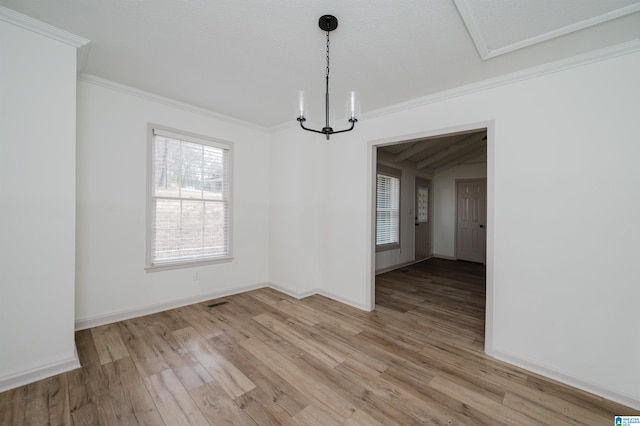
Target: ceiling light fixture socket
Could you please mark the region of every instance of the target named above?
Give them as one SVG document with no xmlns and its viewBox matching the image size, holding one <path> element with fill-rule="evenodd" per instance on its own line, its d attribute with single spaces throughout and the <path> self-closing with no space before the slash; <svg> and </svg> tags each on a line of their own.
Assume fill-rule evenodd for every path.
<svg viewBox="0 0 640 426">
<path fill-rule="evenodd" d="M 336 17 L 332 15 L 323 15 L 319 20 L 319 27 L 324 31 L 331 31 L 335 30 L 338 26 L 338 21 Z"/>
</svg>

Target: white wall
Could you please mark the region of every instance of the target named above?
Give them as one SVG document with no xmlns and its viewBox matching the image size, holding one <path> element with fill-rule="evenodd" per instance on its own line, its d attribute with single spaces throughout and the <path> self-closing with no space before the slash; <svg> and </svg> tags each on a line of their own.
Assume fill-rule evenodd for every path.
<svg viewBox="0 0 640 426">
<path fill-rule="evenodd" d="M 476 163 L 456 166 L 441 172 L 434 175 L 433 184 L 433 206 L 434 210 L 433 215 L 434 224 L 433 229 L 433 255 L 436 257 L 451 258 L 455 258 L 455 242 L 456 210 L 456 179 L 465 179 L 486 178 L 487 174 L 487 163 Z"/>
<path fill-rule="evenodd" d="M 415 261 L 415 183 L 416 177 L 421 177 L 432 181 L 432 189 L 433 187 L 433 179 L 430 174 L 423 171 L 416 170 L 414 163 L 408 161 L 397 163 L 393 161 L 393 155 L 380 150 L 377 151 L 377 163 L 398 169 L 402 171 L 400 186 L 400 248 L 392 250 L 388 250 L 376 252 L 375 259 L 375 267 L 376 271 L 384 271 L 389 270 L 396 266 L 406 264 Z"/>
<path fill-rule="evenodd" d="M 270 198 L 269 213 L 269 282 L 273 287 L 298 297 L 317 292 L 321 285 L 320 278 L 320 265 L 322 229 L 317 226 L 323 214 L 322 203 L 324 199 L 324 180 L 331 171 L 318 166 L 325 163 L 323 145 L 325 139 L 295 129 L 285 143 L 272 144 L 269 159 L 269 168 L 277 172 L 271 174 L 269 193 Z"/>
<path fill-rule="evenodd" d="M 640 155 L 637 130 L 640 64 L 640 52 L 610 59 L 464 95 L 362 120 L 353 132 L 340 135 L 325 145 L 324 163 L 313 166 L 332 172 L 324 182 L 323 214 L 307 226 L 319 229 L 323 236 L 319 260 L 321 291 L 358 306 L 367 307 L 370 294 L 372 251 L 371 149 L 375 141 L 402 140 L 406 135 L 443 130 L 493 121 L 496 127 L 489 134 L 488 171 L 488 331 L 487 351 L 491 354 L 640 408 L 640 361 L 640 333 L 636 314 L 640 291 L 636 266 L 640 261 L 640 229 L 637 224 L 640 198 L 635 195 L 640 184 L 637 162 Z M 271 170 L 274 179 L 285 180 L 293 166 L 277 160 Z M 294 143 L 294 133 L 287 130 L 276 133 L 273 144 L 285 146 Z M 273 242 L 269 250 L 285 250 L 293 265 L 305 256 Z M 290 203 L 292 217 L 302 214 L 305 207 Z M 321 160 L 304 156 L 297 160 L 308 165 Z M 294 228 L 283 224 L 283 232 Z"/>
<path fill-rule="evenodd" d="M 362 205 L 367 196 L 362 186 L 367 182 L 352 172 L 367 166 L 367 156 L 359 157 L 360 148 L 356 145 L 343 143 L 345 139 L 337 135 L 327 142 L 323 135 L 302 131 L 298 126 L 275 131 L 272 139 L 270 161 L 270 204 L 269 275 L 271 285 L 286 292 L 299 297 L 318 292 L 355 306 L 365 309 L 361 295 L 351 290 L 357 282 L 364 286 L 362 270 L 352 269 L 358 265 L 364 265 L 369 243 L 360 242 L 357 249 L 353 248 L 353 232 L 364 232 L 370 221 L 360 208 L 353 209 L 355 200 L 360 200 Z"/>
<path fill-rule="evenodd" d="M 76 66 L 76 48 L 0 20 L 0 317 L 0 391 L 47 375 L 65 371 L 78 365 L 74 351 L 75 179 Z"/>
<path fill-rule="evenodd" d="M 103 86 L 99 80 L 79 81 L 78 92 L 77 206 L 77 256 L 76 321 L 81 328 L 168 307 L 266 285 L 268 278 L 267 251 L 268 247 L 269 135 L 267 131 L 174 106 Z M 233 142 L 233 262 L 165 271 L 145 272 L 146 170 L 147 123 L 152 123 Z M 193 280 L 197 271 L 200 281 Z"/>
</svg>

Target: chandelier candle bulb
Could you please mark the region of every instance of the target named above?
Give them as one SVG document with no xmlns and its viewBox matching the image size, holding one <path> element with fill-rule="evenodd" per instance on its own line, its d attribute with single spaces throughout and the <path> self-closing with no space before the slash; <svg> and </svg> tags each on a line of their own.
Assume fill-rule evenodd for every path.
<svg viewBox="0 0 640 426">
<path fill-rule="evenodd" d="M 298 112 L 298 117 L 302 118 L 304 117 L 305 109 L 305 103 L 304 92 L 302 91 L 299 92 Z"/>
<path fill-rule="evenodd" d="M 349 93 L 348 100 L 348 109 L 349 115 L 348 119 L 355 119 L 357 114 L 357 109 L 356 92 L 352 91 Z"/>
</svg>

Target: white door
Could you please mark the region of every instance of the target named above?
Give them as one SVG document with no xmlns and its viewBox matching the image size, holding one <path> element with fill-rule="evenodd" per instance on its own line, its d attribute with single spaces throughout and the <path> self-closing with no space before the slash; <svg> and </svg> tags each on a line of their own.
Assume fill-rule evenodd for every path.
<svg viewBox="0 0 640 426">
<path fill-rule="evenodd" d="M 482 179 L 480 180 L 466 180 L 457 182 L 457 209 L 456 232 L 456 259 L 482 263 L 485 263 L 486 216 L 486 180 Z"/>
<path fill-rule="evenodd" d="M 416 179 L 415 210 L 415 262 L 426 259 L 431 256 L 430 247 L 430 223 L 431 219 L 430 208 L 430 181 L 422 179 Z"/>
</svg>

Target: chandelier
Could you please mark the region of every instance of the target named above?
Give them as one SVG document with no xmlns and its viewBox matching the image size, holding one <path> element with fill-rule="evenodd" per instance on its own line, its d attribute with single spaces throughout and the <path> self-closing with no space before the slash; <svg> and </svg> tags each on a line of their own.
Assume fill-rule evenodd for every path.
<svg viewBox="0 0 640 426">
<path fill-rule="evenodd" d="M 336 29 L 338 25 L 338 21 L 336 17 L 331 15 L 323 15 L 319 20 L 319 27 L 326 32 L 326 70 L 325 103 L 325 127 L 320 130 L 312 129 L 304 126 L 306 120 L 305 113 L 305 102 L 304 93 L 300 91 L 298 114 L 297 121 L 300 122 L 300 126 L 305 130 L 326 135 L 326 139 L 330 140 L 330 135 L 340 133 L 352 131 L 357 121 L 356 114 L 356 99 L 355 92 L 351 92 L 348 98 L 348 106 L 350 127 L 342 130 L 334 130 L 330 125 L 329 119 L 330 115 L 329 110 L 329 84 L 330 62 L 329 48 L 330 46 L 329 38 L 330 32 Z"/>
</svg>

